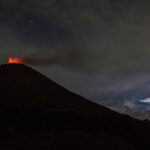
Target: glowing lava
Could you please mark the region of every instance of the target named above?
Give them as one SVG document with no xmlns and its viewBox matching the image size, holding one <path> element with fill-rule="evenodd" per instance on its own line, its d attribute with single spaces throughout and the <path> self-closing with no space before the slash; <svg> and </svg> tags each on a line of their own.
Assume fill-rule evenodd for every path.
<svg viewBox="0 0 150 150">
<path fill-rule="evenodd" d="M 24 64 L 24 63 L 23 59 L 22 59 L 18 57 L 11 57 L 9 58 L 8 59 L 8 63 L 11 64 Z"/>
</svg>

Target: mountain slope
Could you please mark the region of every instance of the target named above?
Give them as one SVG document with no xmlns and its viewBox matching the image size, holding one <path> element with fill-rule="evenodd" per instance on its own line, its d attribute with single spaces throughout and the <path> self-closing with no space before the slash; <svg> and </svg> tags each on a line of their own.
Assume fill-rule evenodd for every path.
<svg viewBox="0 0 150 150">
<path fill-rule="evenodd" d="M 10 64 L 8 65 L 1 65 L 0 68 L 0 91 L 1 89 L 0 99 L 5 99 L 5 101 L 0 101 L 3 103 L 10 103 L 12 102 L 18 104 L 30 104 L 36 106 L 42 106 L 47 107 L 51 109 L 77 109 L 84 110 L 82 109 L 88 110 L 89 108 L 89 112 L 94 107 L 93 111 L 98 110 L 99 110 L 99 105 L 96 104 L 91 102 L 86 99 L 71 92 L 70 92 L 64 88 L 46 77 L 38 72 L 24 65 L 14 64 Z M 101 109 L 105 109 L 104 107 Z"/>
<path fill-rule="evenodd" d="M 114 112 L 104 107 L 91 102 L 86 99 L 67 90 L 31 68 L 24 65 L 12 64 L 10 65 L 1 65 L 0 68 L 0 136 L 0 149 L 28 149 L 26 150 L 35 149 L 52 149 L 57 150 L 61 149 L 70 150 L 82 149 L 97 150 L 101 149 L 106 150 L 115 150 L 113 149 L 122 150 L 150 150 L 150 145 L 149 141 L 150 137 L 150 123 L 147 121 L 141 121 L 131 118 L 131 117 Z"/>
</svg>

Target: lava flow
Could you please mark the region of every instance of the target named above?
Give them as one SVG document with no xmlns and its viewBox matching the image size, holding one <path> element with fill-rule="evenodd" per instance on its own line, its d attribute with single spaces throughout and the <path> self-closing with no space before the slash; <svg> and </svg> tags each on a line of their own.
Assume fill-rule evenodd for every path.
<svg viewBox="0 0 150 150">
<path fill-rule="evenodd" d="M 9 58 L 8 59 L 8 63 L 11 64 L 24 64 L 24 63 L 23 59 L 22 59 L 18 57 L 11 57 Z"/>
</svg>

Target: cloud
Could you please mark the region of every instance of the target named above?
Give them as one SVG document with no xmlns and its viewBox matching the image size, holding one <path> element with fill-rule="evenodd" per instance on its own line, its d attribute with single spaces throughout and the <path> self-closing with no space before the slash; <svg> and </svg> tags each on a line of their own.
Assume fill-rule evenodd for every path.
<svg viewBox="0 0 150 150">
<path fill-rule="evenodd" d="M 21 41 L 22 47 L 27 45 L 32 46 L 35 52 L 33 57 L 32 53 L 26 58 L 28 62 L 36 64 L 48 65 L 55 64 L 62 66 L 70 66 L 70 68 L 80 68 L 80 70 L 88 70 L 89 72 L 100 73 L 117 70 L 121 72 L 128 73 L 128 68 L 138 68 L 138 66 L 142 67 L 149 62 L 149 47 L 148 43 L 149 31 L 149 21 L 146 14 L 140 6 L 139 2 L 125 0 L 121 1 L 108 1 L 104 0 L 100 1 L 96 0 L 92 1 L 85 1 L 81 2 L 72 0 L 70 1 L 62 0 L 64 1 L 44 1 L 46 2 L 36 1 L 29 2 L 23 1 L 21 2 L 16 0 L 15 2 L 7 1 L 4 2 L 8 18 L 13 18 L 16 14 L 21 16 L 18 20 L 14 20 L 15 23 L 10 28 L 15 29 L 15 36 L 18 36 L 17 41 L 19 38 L 19 44 Z M 51 22 L 51 17 L 54 17 L 59 23 L 59 27 L 57 29 L 63 34 L 61 39 L 55 38 L 53 40 L 52 36 L 48 36 L 48 32 L 50 33 L 54 28 L 50 28 L 49 19 Z M 37 22 L 29 27 L 28 32 L 24 33 L 24 28 L 28 27 L 28 22 L 31 18 Z M 63 41 L 63 39 L 69 31 L 70 35 L 66 39 L 73 39 L 77 42 Z M 53 53 L 52 49 L 57 49 L 57 45 L 61 45 L 62 52 Z M 73 49 L 68 50 L 68 45 L 72 45 L 71 47 L 78 47 Z M 46 27 L 50 31 L 44 32 Z M 57 22 L 54 26 L 58 26 Z M 65 33 L 61 31 L 65 29 Z M 75 46 L 79 44 L 83 46 Z M 54 46 L 53 43 L 57 43 Z M 31 36 L 32 40 L 30 41 Z M 46 49 L 46 53 L 44 49 Z"/>
<path fill-rule="evenodd" d="M 140 101 L 140 102 L 145 103 L 150 103 L 150 98 L 149 97 L 141 100 Z"/>
</svg>

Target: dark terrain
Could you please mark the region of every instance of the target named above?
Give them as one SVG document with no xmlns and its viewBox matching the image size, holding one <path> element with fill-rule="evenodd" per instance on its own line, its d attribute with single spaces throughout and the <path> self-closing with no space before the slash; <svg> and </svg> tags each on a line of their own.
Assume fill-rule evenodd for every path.
<svg viewBox="0 0 150 150">
<path fill-rule="evenodd" d="M 129 150 L 150 150 L 150 122 L 146 121 L 141 121 L 131 118 L 131 117 L 114 112 L 104 107 L 89 101 L 86 99 L 67 90 L 49 79 L 36 71 L 24 65 L 12 64 L 0 66 L 0 150 L 7 150 L 11 149 L 20 150 L 67 150 Z"/>
</svg>

